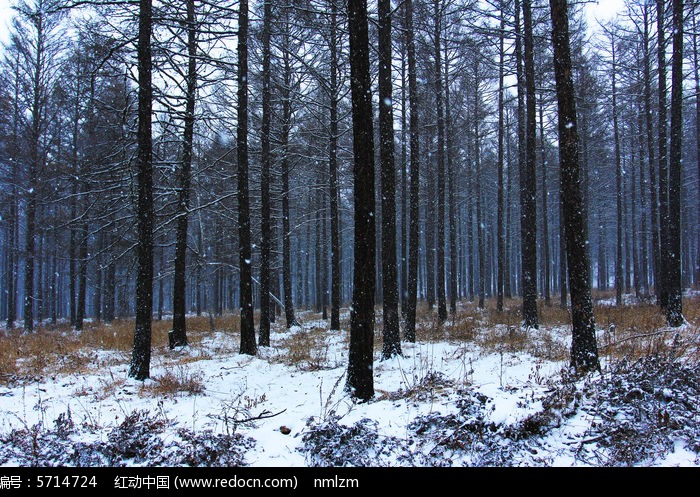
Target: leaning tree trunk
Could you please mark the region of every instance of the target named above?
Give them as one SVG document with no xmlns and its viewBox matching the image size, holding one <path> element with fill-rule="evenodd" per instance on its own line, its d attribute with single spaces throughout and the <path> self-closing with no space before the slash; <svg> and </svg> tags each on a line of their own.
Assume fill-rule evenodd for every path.
<svg viewBox="0 0 700 497">
<path fill-rule="evenodd" d="M 590 285 L 588 253 L 586 247 L 587 240 L 586 217 L 580 186 L 580 175 L 578 155 L 578 133 L 576 123 L 576 110 L 569 43 L 567 0 L 550 0 L 555 74 L 559 116 L 558 127 L 559 132 L 561 185 L 560 194 L 563 207 L 567 242 L 566 242 L 573 331 L 572 336 L 571 365 L 577 373 L 581 374 L 595 370 L 600 370 L 597 347 Z"/>
</svg>

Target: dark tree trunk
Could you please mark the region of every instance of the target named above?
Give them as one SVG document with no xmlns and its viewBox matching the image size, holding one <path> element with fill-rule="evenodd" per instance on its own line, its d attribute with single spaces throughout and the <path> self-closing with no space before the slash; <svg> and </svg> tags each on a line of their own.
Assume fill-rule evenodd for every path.
<svg viewBox="0 0 700 497">
<path fill-rule="evenodd" d="M 317 314 L 322 312 L 323 291 L 322 288 L 322 272 L 323 246 L 321 238 L 322 222 L 322 213 L 323 209 L 322 204 L 322 180 L 323 176 L 318 170 L 316 173 L 316 182 L 314 190 L 314 200 L 313 209 L 315 221 L 314 234 L 315 234 L 314 253 L 314 304 Z"/>
<path fill-rule="evenodd" d="M 643 111 L 640 106 L 638 113 L 639 143 L 639 181 L 640 203 L 640 213 L 641 217 L 640 226 L 640 267 L 639 278 L 640 296 L 644 299 L 648 298 L 649 294 L 649 275 L 648 270 L 649 266 L 648 253 L 647 209 L 646 183 L 644 171 L 647 164 L 645 156 L 643 134 L 644 126 Z"/>
<path fill-rule="evenodd" d="M 86 299 L 88 248 L 88 224 L 85 222 L 81 224 L 80 233 L 80 241 L 78 257 L 78 290 L 76 310 L 76 321 L 75 326 L 76 330 L 82 330 L 84 322 L 86 310 Z M 81 191 L 82 195 L 86 195 L 85 183 L 81 181 Z"/>
<path fill-rule="evenodd" d="M 682 116 L 683 96 L 682 92 L 683 78 L 683 26 L 684 4 L 683 0 L 673 0 L 673 48 L 672 71 L 671 116 L 671 132 L 669 174 L 668 253 L 667 258 L 668 284 L 665 288 L 668 294 L 667 301 L 667 325 L 674 327 L 681 326 L 684 322 L 682 311 L 681 250 L 681 197 L 682 165 L 682 137 L 683 127 Z"/>
<path fill-rule="evenodd" d="M 194 0 L 186 0 L 187 43 L 188 59 L 186 90 L 186 105 L 184 123 L 181 165 L 179 180 L 178 207 L 178 215 L 176 229 L 176 238 L 173 287 L 173 327 L 169 335 L 169 345 L 171 349 L 188 345 L 186 329 L 186 265 L 190 194 L 191 186 L 191 174 L 193 155 L 193 145 L 197 83 L 197 31 Z"/>
<path fill-rule="evenodd" d="M 432 311 L 435 304 L 435 287 L 436 235 L 436 190 L 435 179 L 433 175 L 429 175 L 426 179 L 426 188 L 425 211 L 424 222 L 425 244 L 425 293 L 428 309 Z"/>
<path fill-rule="evenodd" d="M 405 340 L 409 342 L 416 342 L 415 326 L 418 288 L 418 258 L 419 238 L 418 234 L 419 222 L 419 180 L 420 164 L 418 110 L 418 94 L 415 49 L 413 27 L 413 0 L 406 0 L 404 4 L 405 10 L 405 27 L 407 51 L 410 122 L 410 151 L 409 220 L 408 282 L 406 319 L 404 333 Z"/>
<path fill-rule="evenodd" d="M 665 0 L 656 0 L 657 14 L 658 102 L 658 175 L 659 229 L 659 279 L 657 283 L 657 289 L 658 303 L 662 309 L 666 309 L 668 303 L 669 247 L 669 193 L 667 131 L 668 124 L 667 109 L 666 46 L 665 25 L 666 17 Z"/>
<path fill-rule="evenodd" d="M 13 168 L 13 183 L 11 187 L 11 193 L 9 201 L 8 238 L 8 267 L 6 276 L 7 294 L 7 318 L 6 325 L 7 329 L 13 329 L 17 316 L 16 311 L 17 279 L 17 263 L 16 259 L 17 255 L 16 243 L 17 235 L 17 214 L 16 181 L 16 168 Z"/>
<path fill-rule="evenodd" d="M 559 256 L 560 258 L 559 265 L 560 309 L 567 309 L 567 261 L 566 238 L 566 228 L 564 220 L 564 207 L 563 200 L 561 196 L 558 202 L 559 208 Z"/>
<path fill-rule="evenodd" d="M 151 129 L 152 115 L 152 84 L 151 75 L 152 71 L 151 48 L 152 8 L 151 0 L 140 0 L 138 47 L 137 51 L 139 88 L 138 100 L 137 169 L 138 195 L 137 206 L 137 226 L 138 240 L 137 249 L 136 314 L 134 341 L 129 376 L 139 380 L 144 380 L 150 377 L 151 340 L 153 299 L 153 219 L 154 215 L 153 192 L 152 133 Z"/>
<path fill-rule="evenodd" d="M 586 217 L 580 189 L 580 175 L 578 157 L 578 133 L 576 125 L 576 114 L 575 95 L 572 76 L 568 26 L 567 0 L 550 0 L 555 73 L 558 101 L 561 186 L 560 194 L 564 207 L 564 221 L 566 229 L 567 247 L 567 259 L 569 267 L 569 284 L 571 295 L 571 310 L 573 329 L 571 355 L 571 365 L 576 372 L 581 374 L 600 369 L 595 332 L 595 327 L 589 279 L 589 264 L 586 246 L 587 240 Z"/>
<path fill-rule="evenodd" d="M 392 57 L 391 22 L 391 0 L 378 0 L 379 28 L 379 112 L 381 173 L 382 245 L 383 333 L 382 359 L 388 359 L 402 353 L 400 340 L 398 306 L 399 299 L 396 248 L 396 195 L 395 188 L 396 180 L 394 146 L 392 78 L 391 71 Z"/>
<path fill-rule="evenodd" d="M 482 210 L 481 177 L 481 143 L 479 115 L 480 114 L 479 71 L 478 67 L 479 63 L 478 57 L 474 59 L 474 76 L 475 80 L 473 117 L 474 123 L 474 160 L 475 168 L 474 177 L 476 205 L 476 226 L 478 249 L 478 307 L 482 310 L 485 306 L 485 231 L 483 227 L 484 223 Z"/>
<path fill-rule="evenodd" d="M 513 276 L 511 269 L 512 265 L 512 248 L 511 225 L 511 194 L 512 190 L 511 147 L 511 141 L 509 137 L 510 131 L 509 113 L 506 111 L 505 122 L 505 129 L 508 130 L 507 137 L 505 141 L 505 149 L 506 153 L 505 166 L 507 176 L 505 190 L 505 227 L 504 270 L 503 293 L 505 298 L 512 299 L 512 285 L 511 281 Z"/>
<path fill-rule="evenodd" d="M 698 224 L 700 224 L 700 69 L 700 53 L 698 47 L 698 28 L 695 9 L 693 6 L 693 54 L 694 68 L 695 90 L 696 97 L 695 101 L 696 109 L 695 117 L 696 123 L 696 133 L 695 137 L 696 145 L 697 178 L 698 182 L 697 187 L 699 194 L 696 201 Z M 700 228 L 697 228 L 697 235 L 696 249 L 697 251 L 694 268 L 694 281 L 697 288 L 700 288 Z"/>
<path fill-rule="evenodd" d="M 238 184 L 237 188 L 239 231 L 240 309 L 241 316 L 240 327 L 240 354 L 255 355 L 257 351 L 255 336 L 253 304 L 252 263 L 252 243 L 248 178 L 249 173 L 248 152 L 248 0 L 241 0 L 239 7 L 238 52 L 238 113 L 237 136 Z"/>
<path fill-rule="evenodd" d="M 615 278 L 616 298 L 616 306 L 622 306 L 623 280 L 623 247 L 622 204 L 623 200 L 622 183 L 622 165 L 620 145 L 617 102 L 617 87 L 616 83 L 617 71 L 617 57 L 615 39 L 613 36 L 611 43 L 612 68 L 611 75 L 612 106 L 613 122 L 615 163 L 616 167 L 616 199 L 617 229 Z"/>
<path fill-rule="evenodd" d="M 286 325 L 288 329 L 299 324 L 295 317 L 292 287 L 291 240 L 290 201 L 289 172 L 289 139 L 292 113 L 290 95 L 291 76 L 290 55 L 286 50 L 283 55 L 283 63 L 284 67 L 282 95 L 282 128 L 280 144 L 281 153 L 282 199 L 282 226 L 283 233 L 282 237 L 283 253 L 283 282 Z M 301 298 L 301 291 L 298 296 Z"/>
<path fill-rule="evenodd" d="M 401 61 L 401 167 L 401 224 L 400 228 L 401 252 L 400 297 L 401 316 L 405 321 L 408 302 L 408 206 L 409 201 L 408 196 L 408 173 L 407 168 L 408 164 L 407 153 L 408 155 L 407 144 L 408 135 L 407 114 L 407 85 L 406 38 L 405 34 L 400 37 L 401 49 L 400 57 Z M 400 33 L 405 32 L 405 8 L 402 9 L 403 14 L 401 18 L 402 22 Z"/>
<path fill-rule="evenodd" d="M 437 152 L 436 156 L 437 166 L 437 229 L 436 252 L 436 283 L 438 310 L 438 320 L 443 323 L 447 318 L 445 283 L 445 195 L 446 191 L 445 182 L 445 129 L 442 74 L 443 70 L 441 59 L 442 15 L 440 4 L 440 0 L 434 0 L 434 12 L 435 20 L 434 35 L 436 94 L 437 120 L 436 124 L 437 132 Z"/>
<path fill-rule="evenodd" d="M 69 318 L 70 326 L 74 327 L 76 323 L 76 306 L 77 284 L 77 236 L 76 229 L 72 221 L 70 229 L 68 253 L 69 261 L 69 285 L 68 289 L 69 305 Z M 72 196 L 70 204 L 71 220 L 77 219 L 77 201 L 78 195 L 77 180 L 74 179 L 71 192 Z"/>
<path fill-rule="evenodd" d="M 108 324 L 113 322 L 115 318 L 115 301 L 116 269 L 116 265 L 114 261 L 110 261 L 106 269 L 104 285 L 104 321 Z"/>
<path fill-rule="evenodd" d="M 340 245 L 339 190 L 338 166 L 337 161 L 339 123 L 338 110 L 339 90 L 338 78 L 337 15 L 337 9 L 336 0 L 330 0 L 331 17 L 330 22 L 330 55 L 331 59 L 330 70 L 331 101 L 330 108 L 329 166 L 330 178 L 330 219 L 331 241 L 331 315 L 330 330 L 340 330 L 341 282 L 341 275 L 342 271 L 340 253 Z"/>
<path fill-rule="evenodd" d="M 374 149 L 367 9 L 366 0 L 348 0 L 348 19 L 350 38 L 350 61 L 352 106 L 354 166 L 353 170 L 355 226 L 354 253 L 353 300 L 352 307 L 347 388 L 353 397 L 365 401 L 374 396 L 373 366 L 375 268 L 375 231 L 374 156 Z"/>
<path fill-rule="evenodd" d="M 456 175 L 453 157 L 453 133 L 450 103 L 449 74 L 449 63 L 447 53 L 447 46 L 445 46 L 445 120 L 446 150 L 448 190 L 447 195 L 449 225 L 450 271 L 449 289 L 450 313 L 454 315 L 456 312 L 457 294 L 458 288 L 457 282 L 458 274 L 457 266 L 458 262 L 457 243 L 457 234 Z"/>
<path fill-rule="evenodd" d="M 521 165 L 520 177 L 521 189 L 521 236 L 522 284 L 523 304 L 522 309 L 523 325 L 527 327 L 538 328 L 537 295 L 537 255 L 536 188 L 536 114 L 534 52 L 531 6 L 531 0 L 523 0 L 524 42 L 525 89 L 526 97 L 526 132 L 525 163 Z"/>
<path fill-rule="evenodd" d="M 497 297 L 497 312 L 503 312 L 505 251 L 504 220 L 504 101 L 504 47 L 505 13 L 504 11 L 505 5 L 503 0 L 500 0 L 500 6 L 499 59 L 498 113 L 498 118 L 497 185 Z"/>
<path fill-rule="evenodd" d="M 270 192 L 271 168 L 270 139 L 271 107 L 271 92 L 270 88 L 271 80 L 270 27 L 272 19 L 272 9 L 271 0 L 265 0 L 262 37 L 263 47 L 262 75 L 263 79 L 262 98 L 261 153 L 261 234 L 260 257 L 260 312 L 258 344 L 266 347 L 270 345 L 270 324 L 271 304 L 270 299 L 271 281 L 272 229 Z"/>
<path fill-rule="evenodd" d="M 539 118 L 541 158 L 542 168 L 542 189 L 541 193 L 542 205 L 542 269 L 542 277 L 544 302 L 547 306 L 551 305 L 550 270 L 551 263 L 550 258 L 549 231 L 549 224 L 547 177 L 547 171 L 546 150 L 544 136 L 543 105 L 543 98 L 541 95 L 539 105 Z"/>
<path fill-rule="evenodd" d="M 643 77 L 644 83 L 644 99 L 648 168 L 649 168 L 650 211 L 651 220 L 652 270 L 655 292 L 658 298 L 659 293 L 660 267 L 659 218 L 659 210 L 657 186 L 656 159 L 653 136 L 653 120 L 651 78 L 651 65 L 649 43 L 649 9 L 645 3 L 643 9 L 644 23 L 643 32 L 643 59 L 644 73 Z"/>
</svg>

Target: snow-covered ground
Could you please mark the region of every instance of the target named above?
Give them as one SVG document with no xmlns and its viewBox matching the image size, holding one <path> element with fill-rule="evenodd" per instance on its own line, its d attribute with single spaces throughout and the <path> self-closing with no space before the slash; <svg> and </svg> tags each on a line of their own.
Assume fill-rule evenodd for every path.
<svg viewBox="0 0 700 497">
<path fill-rule="evenodd" d="M 370 402 L 355 403 L 345 390 L 348 344 L 346 331 L 330 332 L 326 322 L 302 315 L 303 325 L 286 331 L 275 325 L 270 347 L 260 347 L 256 357 L 238 354 L 239 335 L 223 330 L 208 333 L 199 343 L 172 352 L 162 345 L 154 345 L 150 380 L 141 382 L 128 378 L 128 354 L 96 350 L 87 352 L 94 367 L 81 374 L 28 376 L 0 385 L 0 466 L 237 466 L 291 468 L 314 466 L 625 466 L 700 466 L 700 379 L 698 365 L 661 357 L 619 362 L 602 356 L 603 371 L 581 379 L 569 378 L 560 350 L 568 350 L 570 339 L 568 327 L 524 331 L 506 327 L 476 328 L 472 339 L 443 337 L 439 340 L 402 343 L 403 355 L 382 362 L 377 351 L 374 364 L 375 396 Z M 515 347 L 506 334 L 520 334 L 528 345 Z M 162 388 L 167 379 L 181 386 L 170 389 Z M 303 354 L 296 349 L 306 343 Z"/>
</svg>

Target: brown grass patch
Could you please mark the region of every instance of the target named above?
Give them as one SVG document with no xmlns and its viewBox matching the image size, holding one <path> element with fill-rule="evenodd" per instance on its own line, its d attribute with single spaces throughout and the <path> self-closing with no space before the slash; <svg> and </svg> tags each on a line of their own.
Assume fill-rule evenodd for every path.
<svg viewBox="0 0 700 497">
<path fill-rule="evenodd" d="M 335 364 L 329 364 L 329 357 L 328 357 L 329 345 L 327 339 L 330 332 L 327 328 L 316 327 L 308 330 L 303 330 L 290 335 L 282 340 L 280 344 L 282 348 L 286 350 L 285 354 L 276 356 L 273 360 L 277 361 L 289 366 L 293 366 L 302 371 L 315 371 L 335 367 Z"/>
<path fill-rule="evenodd" d="M 160 376 L 152 378 L 152 382 L 144 383 L 141 389 L 141 393 L 161 395 L 162 396 L 171 396 L 183 393 L 194 395 L 202 394 L 205 390 L 203 376 L 201 372 L 193 372 L 181 366 Z"/>
</svg>

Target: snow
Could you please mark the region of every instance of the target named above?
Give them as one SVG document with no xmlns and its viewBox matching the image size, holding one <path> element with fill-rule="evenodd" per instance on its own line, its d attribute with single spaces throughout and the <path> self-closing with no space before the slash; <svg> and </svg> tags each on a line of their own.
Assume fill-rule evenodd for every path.
<svg viewBox="0 0 700 497">
<path fill-rule="evenodd" d="M 349 332 L 328 331 L 328 323 L 312 313 L 299 313 L 300 325 L 285 331 L 280 320 L 272 326 L 271 347 L 259 347 L 257 357 L 238 354 L 240 335 L 223 329 L 205 333 L 191 345 L 170 351 L 165 344 L 154 343 L 150 379 L 143 382 L 128 378 L 129 353 L 104 350 L 84 351 L 93 366 L 68 374 L 35 373 L 28 367 L 25 377 L 0 382 L 0 465 L 7 467 L 35 465 L 79 465 L 69 449 L 50 449 L 56 444 L 83 444 L 79 461 L 132 466 L 206 465 L 204 456 L 185 455 L 185 440 L 195 440 L 220 458 L 209 463 L 255 467 L 298 468 L 317 465 L 376 466 L 544 466 L 561 467 L 619 465 L 700 467 L 700 417 L 697 406 L 700 390 L 679 389 L 678 385 L 699 385 L 698 370 L 674 370 L 672 381 L 662 384 L 656 371 L 670 371 L 669 366 L 650 362 L 640 370 L 635 363 L 621 365 L 602 355 L 603 372 L 572 380 L 567 373 L 567 359 L 556 351 L 569 350 L 570 335 L 567 325 L 525 331 L 503 325 L 481 327 L 476 321 L 472 340 L 460 335 L 458 325 L 438 339 L 402 344 L 403 355 L 380 362 L 381 347 L 375 346 L 374 376 L 375 396 L 370 402 L 355 403 L 345 390 Z M 28 432 L 45 436 L 46 452 L 31 460 L 20 450 Z M 162 392 L 159 388 L 168 376 L 197 387 Z M 641 400 L 648 398 L 664 425 L 656 427 L 654 415 L 644 419 Z M 641 431 L 648 423 L 649 433 L 665 433 L 654 444 L 635 446 L 648 432 Z M 138 446 L 140 451 L 124 452 L 117 461 L 108 458 L 129 444 Z M 516 347 L 511 339 L 527 334 L 527 347 Z M 381 339 L 381 314 L 377 314 L 376 340 Z M 141 432 L 130 431 L 145 423 L 154 428 Z M 347 323 L 347 308 L 341 318 Z"/>
</svg>

